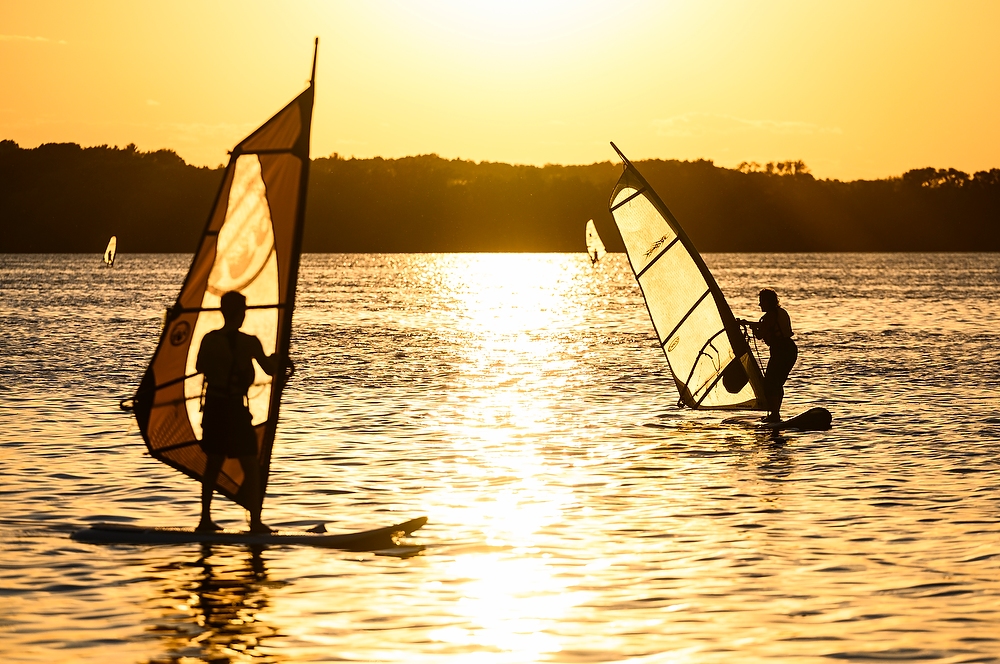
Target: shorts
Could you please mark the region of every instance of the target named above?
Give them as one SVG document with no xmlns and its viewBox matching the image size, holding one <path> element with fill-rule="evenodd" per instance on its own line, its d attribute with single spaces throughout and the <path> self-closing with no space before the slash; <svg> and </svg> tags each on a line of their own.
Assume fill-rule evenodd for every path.
<svg viewBox="0 0 1000 664">
<path fill-rule="evenodd" d="M 202 423 L 203 435 L 199 444 L 206 454 L 235 458 L 249 456 L 256 456 L 258 452 L 258 439 L 252 423 L 252 416 L 248 408 L 243 402 L 243 398 L 217 397 L 207 395 L 204 403 Z"/>
</svg>

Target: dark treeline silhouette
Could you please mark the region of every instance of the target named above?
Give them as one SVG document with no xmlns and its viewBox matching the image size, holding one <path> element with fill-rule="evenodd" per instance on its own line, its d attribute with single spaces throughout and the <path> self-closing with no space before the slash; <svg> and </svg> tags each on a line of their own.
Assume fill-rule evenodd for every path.
<svg viewBox="0 0 1000 664">
<path fill-rule="evenodd" d="M 538 167 L 444 159 L 431 155 L 393 159 L 345 159 L 335 156 L 312 160 L 304 249 L 313 252 L 584 251 L 584 223 L 592 217 L 610 252 L 624 250 L 607 207 L 609 193 L 621 170 L 618 163 Z M 801 161 L 741 165 L 735 169 L 719 168 L 710 161 L 650 160 L 636 163 L 702 251 L 1000 251 L 1000 169 L 969 174 L 952 169 L 922 168 L 885 180 L 845 182 L 815 179 Z M 141 153 L 134 146 L 82 148 L 75 144 L 50 144 L 23 150 L 12 141 L 0 141 L 0 252 L 102 252 L 111 234 L 117 235 L 120 252 L 192 252 L 222 177 L 222 170 L 189 166 L 171 150 Z"/>
</svg>

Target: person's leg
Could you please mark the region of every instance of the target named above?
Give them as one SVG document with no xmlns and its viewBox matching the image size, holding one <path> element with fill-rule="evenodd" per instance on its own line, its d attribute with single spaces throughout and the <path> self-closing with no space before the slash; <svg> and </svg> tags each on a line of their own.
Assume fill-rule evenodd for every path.
<svg viewBox="0 0 1000 664">
<path fill-rule="evenodd" d="M 201 504 L 201 518 L 196 530 L 207 531 L 221 530 L 221 527 L 214 523 L 211 518 L 211 504 L 219 473 L 224 462 L 225 457 L 219 455 L 209 454 L 204 475 L 202 481 Z"/>
<path fill-rule="evenodd" d="M 783 385 L 775 385 L 773 388 L 773 392 L 771 397 L 772 403 L 771 419 L 776 422 L 780 422 L 781 420 L 780 412 L 784 394 Z"/>
<path fill-rule="evenodd" d="M 778 361 L 773 351 L 768 359 L 764 372 L 763 379 L 764 394 L 767 400 L 768 408 L 768 415 L 761 419 L 766 422 L 777 421 L 780 417 L 780 398 L 778 395 L 778 386 L 775 385 L 776 369 Z"/>
<path fill-rule="evenodd" d="M 780 421 L 780 412 L 784 394 L 783 386 L 796 362 L 797 358 L 797 347 L 793 344 L 789 344 L 776 350 L 772 348 L 772 354 L 769 360 L 765 376 L 765 382 L 769 384 L 770 394 L 767 395 L 772 409 L 770 414 L 774 421 Z"/>
<path fill-rule="evenodd" d="M 243 469 L 244 477 L 243 483 L 250 498 L 251 503 L 254 507 L 250 511 L 250 531 L 255 532 L 271 532 L 271 529 L 262 522 L 261 516 L 263 500 L 260 489 L 260 467 L 256 455 L 241 456 L 239 460 Z"/>
</svg>

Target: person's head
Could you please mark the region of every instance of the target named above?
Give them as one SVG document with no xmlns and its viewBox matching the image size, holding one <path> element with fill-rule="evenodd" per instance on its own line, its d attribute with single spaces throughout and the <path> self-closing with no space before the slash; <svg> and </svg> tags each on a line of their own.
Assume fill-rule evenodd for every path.
<svg viewBox="0 0 1000 664">
<path fill-rule="evenodd" d="M 244 321 L 246 312 L 246 299 L 244 295 L 236 291 L 229 291 L 222 295 L 220 303 L 220 308 L 225 320 L 225 327 L 232 329 L 239 329 Z"/>
<path fill-rule="evenodd" d="M 777 294 L 773 289 L 766 288 L 759 291 L 759 305 L 761 310 L 765 312 L 773 310 L 778 308 L 779 302 Z"/>
</svg>

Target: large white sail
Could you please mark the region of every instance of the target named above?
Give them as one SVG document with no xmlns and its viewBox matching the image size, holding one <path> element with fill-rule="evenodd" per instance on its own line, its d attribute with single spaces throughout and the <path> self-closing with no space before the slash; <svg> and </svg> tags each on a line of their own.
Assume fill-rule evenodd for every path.
<svg viewBox="0 0 1000 664">
<path fill-rule="evenodd" d="M 606 253 L 606 248 L 599 235 L 592 219 L 587 222 L 585 230 L 585 237 L 588 254 L 593 264 L 595 264 L 603 258 Z"/>
<path fill-rule="evenodd" d="M 624 162 L 624 171 L 613 191 L 609 206 L 624 242 L 629 260 L 644 297 L 659 343 L 665 354 L 683 405 L 693 408 L 767 410 L 760 369 L 720 289 L 697 250 L 672 214 L 631 162 L 611 143 Z"/>
<path fill-rule="evenodd" d="M 116 254 L 116 247 L 117 243 L 116 236 L 112 235 L 110 239 L 103 257 L 104 263 L 110 266 L 113 265 Z"/>
<path fill-rule="evenodd" d="M 200 481 L 208 459 L 198 443 L 202 433 L 200 407 L 203 379 L 194 366 L 204 334 L 223 325 L 219 299 L 227 291 L 239 291 L 246 297 L 248 308 L 242 330 L 260 339 L 265 353 L 287 358 L 301 247 L 309 167 L 309 143 L 314 94 L 312 79 L 307 89 L 234 148 L 206 226 L 175 305 L 168 311 L 160 342 L 133 401 L 136 417 L 151 456 Z M 258 457 L 262 471 L 260 496 L 266 485 L 285 375 L 269 376 L 256 367 L 257 375 L 247 397 L 258 441 Z M 251 510 L 241 467 L 237 459 L 227 459 L 218 478 L 218 491 Z"/>
</svg>

